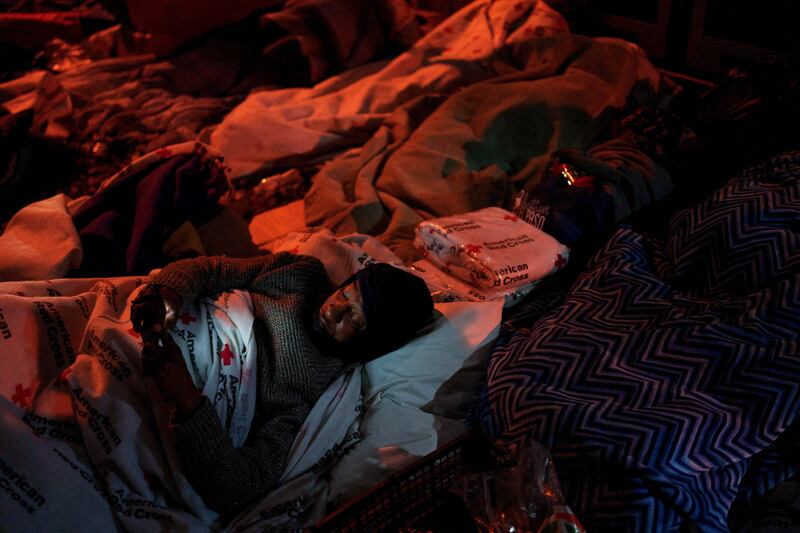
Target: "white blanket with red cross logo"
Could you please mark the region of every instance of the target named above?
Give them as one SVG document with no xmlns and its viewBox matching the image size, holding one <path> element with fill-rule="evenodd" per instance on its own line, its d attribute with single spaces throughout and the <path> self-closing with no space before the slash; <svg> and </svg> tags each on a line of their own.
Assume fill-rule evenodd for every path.
<svg viewBox="0 0 800 533">
<path fill-rule="evenodd" d="M 69 280 L 0 283 L 0 526 L 29 531 L 46 529 L 108 531 L 119 529 L 138 531 L 205 530 L 218 519 L 215 513 L 207 508 L 182 474 L 173 442 L 168 436 L 169 406 L 162 401 L 151 380 L 142 378 L 140 363 L 141 339 L 130 327 L 130 302 L 146 279 L 131 277 L 106 280 Z M 248 294 L 235 292 L 185 307 L 172 333 L 183 352 L 196 383 L 211 400 L 235 443 L 244 442 L 255 407 L 255 344 L 252 335 L 252 309 Z"/>
<path fill-rule="evenodd" d="M 481 302 L 436 304 L 441 317 L 433 331 L 365 368 L 356 365 L 333 381 L 308 415 L 292 447 L 279 486 L 225 525 L 205 505 L 184 477 L 168 429 L 169 407 L 160 399 L 152 381 L 141 376 L 140 360 L 141 342 L 130 326 L 130 302 L 147 278 L 65 280 L 0 283 L 0 530 L 133 531 L 194 530 L 262 531 L 266 529 L 302 527 L 324 517 L 332 502 L 344 501 L 376 483 L 409 460 L 423 456 L 464 429 L 453 406 L 470 404 L 474 388 L 470 380 L 483 374 L 482 348 L 495 339 L 501 310 Z M 183 309 L 172 332 L 197 383 L 214 403 L 233 440 L 246 438 L 239 428 L 249 424 L 252 397 L 247 382 L 256 349 L 248 343 L 253 326 L 247 295 L 233 293 Z M 391 252 L 375 253 L 361 238 L 340 241 L 341 252 L 327 256 L 326 267 L 333 278 L 347 277 L 349 268 L 378 259 L 392 260 Z M 323 244 L 303 233 L 297 245 L 302 253 L 316 252 Z"/>
</svg>

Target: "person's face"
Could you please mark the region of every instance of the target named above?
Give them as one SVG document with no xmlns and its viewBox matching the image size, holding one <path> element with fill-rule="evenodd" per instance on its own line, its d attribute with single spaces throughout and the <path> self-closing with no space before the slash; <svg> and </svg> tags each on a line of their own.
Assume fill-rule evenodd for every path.
<svg viewBox="0 0 800 533">
<path fill-rule="evenodd" d="M 357 282 L 354 281 L 338 289 L 323 302 L 319 309 L 318 318 L 320 324 L 336 341 L 341 342 L 352 339 L 366 327 L 366 323 L 363 308 L 363 301 Z"/>
</svg>

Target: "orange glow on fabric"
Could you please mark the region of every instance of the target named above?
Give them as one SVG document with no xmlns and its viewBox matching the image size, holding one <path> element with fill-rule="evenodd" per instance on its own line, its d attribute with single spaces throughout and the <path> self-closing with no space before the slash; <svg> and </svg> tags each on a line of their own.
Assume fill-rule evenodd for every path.
<svg viewBox="0 0 800 533">
<path fill-rule="evenodd" d="M 574 185 L 577 178 L 576 174 L 574 170 L 571 166 L 564 164 L 560 165 L 560 173 L 565 179 L 568 185 Z"/>
</svg>

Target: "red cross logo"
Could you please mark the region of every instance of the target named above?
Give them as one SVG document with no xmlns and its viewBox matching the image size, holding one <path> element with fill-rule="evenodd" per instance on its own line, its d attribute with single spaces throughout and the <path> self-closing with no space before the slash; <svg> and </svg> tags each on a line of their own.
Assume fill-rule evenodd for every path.
<svg viewBox="0 0 800 533">
<path fill-rule="evenodd" d="M 166 148 L 163 148 L 156 151 L 155 154 L 156 155 L 161 158 L 164 159 L 171 157 L 172 157 L 173 153 L 172 151 Z"/>
<path fill-rule="evenodd" d="M 482 247 L 480 245 L 468 244 L 465 248 L 466 253 L 470 255 L 477 255 L 480 251 Z"/>
<path fill-rule="evenodd" d="M 513 215 L 504 215 L 503 218 L 505 220 L 516 222 L 518 219 L 518 217 Z"/>
<path fill-rule="evenodd" d="M 554 265 L 559 269 L 563 267 L 567 262 L 566 258 L 561 254 L 559 253 L 554 261 Z"/>
<path fill-rule="evenodd" d="M 187 325 L 193 322 L 197 321 L 197 318 L 185 312 L 178 318 L 182 321 L 183 324 Z"/>
<path fill-rule="evenodd" d="M 225 344 L 222 351 L 220 352 L 220 356 L 223 362 L 223 366 L 229 366 L 231 363 L 234 356 L 233 352 L 230 349 L 228 344 Z"/>
<path fill-rule="evenodd" d="M 58 381 L 62 383 L 67 383 L 68 379 L 68 377 L 72 372 L 73 371 L 72 367 L 67 367 L 61 372 L 59 376 Z"/>
<path fill-rule="evenodd" d="M 27 397 L 32 396 L 32 392 L 30 388 L 23 388 L 23 384 L 17 384 L 15 388 L 15 393 L 12 397 L 11 400 L 16 404 L 23 408 L 26 408 L 28 404 Z"/>
</svg>

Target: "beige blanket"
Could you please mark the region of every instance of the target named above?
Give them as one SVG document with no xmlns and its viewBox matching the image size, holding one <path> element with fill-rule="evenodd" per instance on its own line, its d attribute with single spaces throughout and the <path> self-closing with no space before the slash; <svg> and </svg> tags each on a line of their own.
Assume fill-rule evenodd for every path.
<svg viewBox="0 0 800 533">
<path fill-rule="evenodd" d="M 289 168 L 313 168 L 325 162 L 305 200 L 306 224 L 326 226 L 339 234 L 364 233 L 377 236 L 407 263 L 420 258 L 411 245 L 415 225 L 423 219 L 467 212 L 494 205 L 508 207 L 514 183 L 534 177 L 554 150 L 564 147 L 589 148 L 611 110 L 625 105 L 638 81 L 655 87 L 659 82 L 659 75 L 638 47 L 616 39 L 593 39 L 570 35 L 565 20 L 544 2 L 532 0 L 476 0 L 440 24 L 410 49 L 388 62 L 371 63 L 336 76 L 313 87 L 253 93 L 224 119 L 211 135 L 211 143 L 225 154 L 234 187 L 241 188 Z"/>
<path fill-rule="evenodd" d="M 568 28 L 563 18 L 545 3 L 532 0 L 476 0 L 444 22 L 409 49 L 390 61 L 373 62 L 332 77 L 312 87 L 253 92 L 214 129 L 210 143 L 224 154 L 235 186 L 252 178 L 256 180 L 292 168 L 311 165 L 328 159 L 344 150 L 363 145 L 397 107 L 425 94 L 448 94 L 479 81 L 493 78 L 503 71 L 508 71 L 507 58 L 501 57 L 513 47 L 537 37 L 568 32 Z"/>
<path fill-rule="evenodd" d="M 307 225 L 323 225 L 338 233 L 356 232 L 376 235 L 406 262 L 420 258 L 412 245 L 414 227 L 424 219 L 473 211 L 489 206 L 509 206 L 515 183 L 528 181 L 540 173 L 552 152 L 562 147 L 590 147 L 613 110 L 624 106 L 638 85 L 658 86 L 659 75 L 638 47 L 615 39 L 593 39 L 570 35 L 513 39 L 514 32 L 490 55 L 497 71 L 506 73 L 471 86 L 451 95 L 429 95 L 412 100 L 395 111 L 363 148 L 352 150 L 326 165 L 316 177 L 305 201 Z"/>
</svg>

